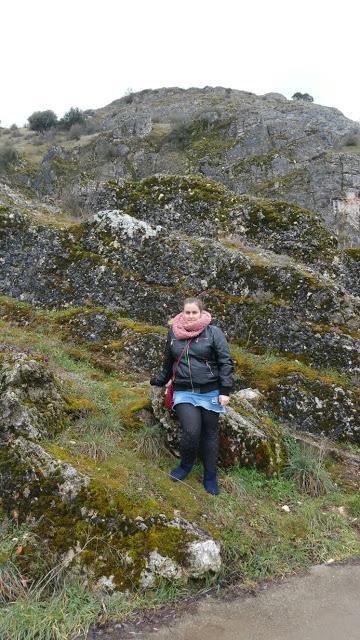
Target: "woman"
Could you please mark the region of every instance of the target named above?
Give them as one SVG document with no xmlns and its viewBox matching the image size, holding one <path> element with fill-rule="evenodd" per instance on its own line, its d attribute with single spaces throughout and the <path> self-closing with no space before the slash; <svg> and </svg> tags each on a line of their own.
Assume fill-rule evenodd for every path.
<svg viewBox="0 0 360 640">
<path fill-rule="evenodd" d="M 219 493 L 216 471 L 219 445 L 218 424 L 219 414 L 225 412 L 233 384 L 232 374 L 234 365 L 225 336 L 220 328 L 210 324 L 212 316 L 203 309 L 202 301 L 197 298 L 186 298 L 182 312 L 169 321 L 170 328 L 168 334 L 162 371 L 159 376 L 151 378 L 150 384 L 163 387 L 171 378 L 178 359 L 182 355 L 178 363 L 173 387 L 174 391 L 174 408 L 181 425 L 181 464 L 170 472 L 170 477 L 175 481 L 184 479 L 193 467 L 199 448 L 204 466 L 203 484 L 207 492 L 214 495 Z"/>
</svg>

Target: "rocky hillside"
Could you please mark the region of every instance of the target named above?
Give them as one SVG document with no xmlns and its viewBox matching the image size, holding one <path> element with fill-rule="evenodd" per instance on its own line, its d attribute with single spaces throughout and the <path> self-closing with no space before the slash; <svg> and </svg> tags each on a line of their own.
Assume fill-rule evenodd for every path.
<svg viewBox="0 0 360 640">
<path fill-rule="evenodd" d="M 356 143 L 356 125 L 334 109 L 290 101 L 276 94 L 261 96 L 209 86 L 202 90 L 161 89 L 128 96 L 86 116 L 94 125 L 77 140 L 56 131 L 44 136 L 23 131 L 12 140 L 19 156 L 3 169 L 0 185 L 0 343 L 1 487 L 0 515 L 32 526 L 32 534 L 41 538 L 51 557 L 82 573 L 97 590 L 123 591 L 153 587 L 163 579 L 181 583 L 232 571 L 238 574 L 246 564 L 252 577 L 272 575 L 271 570 L 255 568 L 255 557 L 284 537 L 287 546 L 277 549 L 286 572 L 290 570 L 293 539 L 310 562 L 318 559 L 309 537 L 315 524 L 298 511 L 288 531 L 282 521 L 271 527 L 265 514 L 285 500 L 280 477 L 290 465 L 296 441 L 310 438 L 313 449 L 328 450 L 332 478 L 346 490 L 340 497 L 349 507 L 345 528 L 336 533 L 325 517 L 319 534 L 344 541 L 332 556 L 343 557 L 359 547 L 356 530 L 360 435 L 359 412 L 359 263 L 358 232 L 360 163 Z M 187 487 L 171 487 L 167 475 L 178 449 L 177 424 L 147 380 L 160 367 L 168 317 L 176 313 L 186 295 L 201 295 L 216 321 L 227 333 L 236 367 L 236 387 L 229 413 L 221 419 L 221 468 L 225 510 L 220 513 L 199 490 L 195 477 Z M 239 505 L 240 486 L 237 479 L 245 467 L 261 477 L 261 487 L 280 482 L 277 499 L 253 504 L 251 495 Z M 36 579 L 36 545 L 27 544 L 19 562 L 23 570 Z M 291 509 L 302 509 L 299 493 L 292 493 Z"/>
<path fill-rule="evenodd" d="M 291 202 L 312 211 L 322 218 L 327 228 L 335 232 L 343 246 L 359 246 L 360 169 L 358 124 L 346 118 L 336 109 L 300 101 L 290 101 L 280 94 L 255 95 L 250 93 L 217 87 L 200 89 L 165 88 L 144 91 L 126 96 L 101 109 L 88 112 L 88 128 L 78 142 L 61 134 L 50 134 L 44 141 L 35 136 L 36 148 L 32 136 L 23 135 L 13 141 L 23 160 L 13 173 L 15 183 L 42 197 L 62 196 L 65 205 L 79 211 L 78 194 L 87 195 L 86 210 L 94 210 L 93 195 L 101 183 L 110 178 L 136 180 L 155 174 L 196 174 L 217 181 L 236 193 Z"/>
</svg>

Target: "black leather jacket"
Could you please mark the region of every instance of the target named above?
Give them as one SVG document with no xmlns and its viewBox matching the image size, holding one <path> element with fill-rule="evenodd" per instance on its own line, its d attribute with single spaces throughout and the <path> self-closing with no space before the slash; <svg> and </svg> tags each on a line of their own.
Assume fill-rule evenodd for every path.
<svg viewBox="0 0 360 640">
<path fill-rule="evenodd" d="M 218 388 L 221 395 L 229 395 L 233 386 L 233 375 L 234 365 L 224 333 L 219 327 L 210 324 L 196 337 L 192 338 L 189 348 L 188 357 L 182 356 L 177 369 L 174 384 L 174 390 L 192 389 L 196 392 L 204 393 Z M 183 339 L 176 339 L 171 328 L 168 333 L 161 374 L 151 379 L 150 384 L 158 386 L 163 386 L 169 381 L 173 374 L 174 367 L 187 341 Z"/>
</svg>

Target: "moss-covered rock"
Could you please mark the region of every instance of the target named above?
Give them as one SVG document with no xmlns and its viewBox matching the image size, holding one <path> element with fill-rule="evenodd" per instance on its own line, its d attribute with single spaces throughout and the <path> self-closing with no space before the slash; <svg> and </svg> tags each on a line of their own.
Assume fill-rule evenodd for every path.
<svg viewBox="0 0 360 640">
<path fill-rule="evenodd" d="M 269 200 L 253 199 L 242 197 L 241 200 L 246 237 L 277 253 L 287 254 L 305 263 L 314 263 L 323 262 L 331 264 L 337 254 L 337 238 L 328 231 L 318 217 L 308 210 L 287 202 Z"/>
<path fill-rule="evenodd" d="M 299 373 L 289 373 L 274 387 L 268 393 L 268 401 L 274 413 L 297 429 L 310 432 L 319 435 L 324 435 L 333 439 L 360 445 L 360 427 L 358 419 L 360 408 L 360 394 L 356 388 L 350 389 L 336 382 L 331 383 L 316 379 L 312 380 Z"/>
<path fill-rule="evenodd" d="M 164 336 L 167 330 L 163 327 L 137 322 L 128 318 L 124 318 L 114 311 L 103 307 L 93 308 L 82 307 L 51 312 L 44 321 L 54 327 L 56 331 L 63 339 L 78 345 L 80 341 L 94 356 L 94 361 L 104 368 L 112 368 L 130 373 L 146 375 L 158 365 L 159 353 L 163 346 Z"/>
<path fill-rule="evenodd" d="M 0 282 L 3 292 L 46 308 L 90 306 L 106 306 L 124 316 L 162 326 L 166 316 L 177 313 L 182 297 L 201 293 L 217 320 L 232 338 L 259 351 L 271 349 L 281 354 L 286 353 L 316 366 L 329 366 L 353 372 L 357 365 L 358 349 L 356 330 L 360 327 L 358 301 L 336 282 L 333 261 L 333 240 L 324 229 L 322 237 L 315 217 L 290 205 L 265 203 L 239 205 L 238 198 L 223 187 L 200 178 L 172 176 L 155 177 L 126 185 L 122 208 L 101 210 L 85 222 L 61 230 L 35 225 L 28 215 L 11 220 L 8 212 L 4 214 L 7 228 L 4 250 L 5 274 Z M 278 234 L 291 232 L 294 246 L 312 247 L 319 259 L 317 266 L 307 266 L 288 256 L 279 256 L 273 251 L 229 242 L 223 231 L 237 225 L 239 210 L 242 224 L 258 228 L 262 234 L 275 233 L 271 241 L 280 247 L 282 240 Z M 162 218 L 156 218 L 155 201 L 174 201 L 179 209 L 164 209 L 169 203 L 157 205 Z M 101 347 L 98 333 L 91 331 L 88 338 Z M 198 234 L 207 233 L 207 239 L 184 235 L 184 231 Z M 113 344 L 129 343 L 117 338 L 118 331 L 108 331 L 114 334 Z M 107 362 L 120 359 L 115 347 Z M 214 226 L 206 230 L 211 212 Z M 306 233 L 303 239 L 296 235 L 303 227 Z M 93 324 L 106 321 L 92 316 Z M 126 202 L 134 205 L 130 215 Z M 326 253 L 321 253 L 318 240 Z"/>
<path fill-rule="evenodd" d="M 240 223 L 258 228 L 268 239 L 267 230 L 276 231 L 273 242 L 281 246 L 280 234 L 305 229 L 304 246 L 312 246 L 320 261 L 331 259 L 333 242 L 326 231 L 323 239 L 313 215 L 282 203 L 276 207 L 268 203 L 240 205 L 238 197 L 215 183 L 194 177 L 155 176 L 138 183 L 127 183 L 121 209 L 102 210 L 87 221 L 61 230 L 35 225 L 30 216 L 3 214 L 7 229 L 4 247 L 5 273 L 0 283 L 4 292 L 47 308 L 90 306 L 108 306 L 122 315 L 157 324 L 164 324 L 164 312 L 171 315 L 178 311 L 178 301 L 185 295 L 202 294 L 210 309 L 227 332 L 241 344 L 248 344 L 250 338 L 256 349 L 275 349 L 280 353 L 289 353 L 317 366 L 333 366 L 351 371 L 355 366 L 357 350 L 356 336 L 345 331 L 356 332 L 359 316 L 355 300 L 329 275 L 297 263 L 293 258 L 281 259 L 273 251 L 224 245 L 224 235 L 219 240 L 211 239 L 211 223 L 215 235 Z M 320 332 L 313 325 L 335 325 L 336 331 Z M 184 232 L 206 234 L 208 239 L 184 236 Z M 93 343 L 99 343 L 98 333 L 92 331 L 88 336 Z M 177 203 L 175 208 L 165 209 L 164 199 Z M 172 218 L 178 221 L 169 235 L 165 227 L 173 224 Z M 319 239 L 325 248 L 324 255 L 315 244 Z M 163 217 L 156 219 L 155 201 Z M 294 236 L 293 247 L 300 247 L 299 238 Z M 113 344 L 123 343 L 114 332 Z M 115 348 L 112 359 L 119 359 Z"/>
<path fill-rule="evenodd" d="M 238 235 L 263 246 L 277 253 L 285 253 L 307 263 L 332 262 L 336 254 L 337 240 L 324 226 L 315 214 L 294 204 L 273 200 L 268 200 L 236 195 L 215 181 L 194 175 L 188 176 L 174 176 L 154 175 L 137 182 L 122 182 L 110 181 L 108 185 L 114 204 L 123 212 L 152 224 L 160 224 L 171 230 L 178 229 L 185 233 L 215 237 L 225 233 Z M 109 198 L 105 189 L 103 193 L 104 203 L 108 204 Z"/>
<path fill-rule="evenodd" d="M 30 518 L 36 522 L 35 532 L 42 540 L 43 550 L 61 558 L 63 563 L 80 565 L 92 581 L 109 580 L 116 589 L 123 590 L 139 585 L 145 587 L 155 585 L 159 576 L 166 576 L 170 565 L 173 570 L 172 578 L 180 580 L 201 576 L 220 569 L 220 545 L 202 530 L 179 518 L 173 519 L 160 512 L 156 502 L 138 506 L 125 496 L 120 482 L 107 486 L 106 481 L 92 478 L 76 469 L 78 460 L 52 445 L 35 441 L 40 438 L 53 436 L 56 431 L 60 411 L 53 407 L 66 407 L 66 402 L 55 388 L 54 382 L 43 364 L 23 354 L 17 354 L 3 365 L 0 394 L 3 417 L 0 446 L 0 503 L 2 511 L 22 523 Z M 31 564 L 31 543 L 23 552 Z M 35 403 L 36 409 L 25 411 L 28 400 Z M 209 562 L 209 544 L 212 556 Z M 52 402 L 44 403 L 45 397 Z"/>
<path fill-rule="evenodd" d="M 31 181 L 31 186 L 38 195 L 51 195 L 57 193 L 67 185 L 69 185 L 75 178 L 79 178 L 80 170 L 76 156 L 69 153 L 61 146 L 53 145 L 47 150 L 38 167 Z"/>
<path fill-rule="evenodd" d="M 236 386 L 260 389 L 267 399 L 267 407 L 278 419 L 286 421 L 286 413 L 278 399 L 278 390 L 288 386 L 291 390 L 286 396 L 287 408 L 295 425 L 303 423 L 296 407 L 296 400 L 304 378 L 307 390 L 307 420 L 312 431 L 322 432 L 325 416 L 318 406 L 323 396 L 333 398 L 333 389 L 341 387 L 345 400 L 341 405 L 341 416 L 335 402 L 326 404 L 326 420 L 333 423 L 338 422 L 338 438 L 347 439 L 347 425 L 352 423 L 357 394 L 354 384 L 356 380 L 356 368 L 347 370 L 350 379 L 336 370 L 354 343 L 354 339 L 344 333 L 339 341 L 338 334 L 327 327 L 317 325 L 313 327 L 314 337 L 308 331 L 306 343 L 297 342 L 301 357 L 294 358 L 294 353 L 285 351 L 283 358 L 260 348 L 266 342 L 285 346 L 296 337 L 292 324 L 282 310 L 281 321 L 272 320 L 270 325 L 268 307 L 264 305 L 262 318 L 252 325 L 254 316 L 249 316 L 250 320 L 243 314 L 248 304 L 243 303 L 237 311 L 238 317 L 251 336 L 251 345 L 244 339 L 242 349 L 235 342 L 230 343 L 231 353 L 236 365 Z M 136 386 L 129 392 L 128 383 L 111 391 L 111 398 L 118 410 L 121 422 L 128 428 L 138 428 L 146 417 L 149 406 L 148 388 L 137 386 L 138 380 L 148 380 L 151 375 L 157 374 L 161 366 L 167 328 L 145 324 L 120 317 L 116 312 L 100 307 L 96 308 L 86 307 L 47 312 L 28 308 L 23 303 L 19 303 L 3 298 L 1 303 L 7 314 L 8 322 L 23 326 L 24 331 L 32 328 L 56 336 L 66 344 L 67 353 L 76 360 L 92 362 L 104 371 L 116 371 L 121 380 L 129 381 Z M 84 417 L 97 411 L 96 405 L 88 398 L 67 391 L 66 399 L 72 415 L 76 417 Z M 313 363 L 323 363 L 325 358 L 328 365 L 333 365 L 333 369 L 324 371 L 314 368 Z M 312 339 L 311 367 L 305 348 Z M 9 356 L 5 350 L 0 356 L 0 362 Z M 341 352 L 341 339 L 348 348 Z M 320 353 L 325 346 L 325 354 Z M 354 357 L 358 355 L 355 348 Z"/>
<path fill-rule="evenodd" d="M 53 436 L 63 429 L 72 409 L 60 393 L 59 386 L 51 372 L 47 370 L 40 358 L 31 357 L 23 353 L 13 353 L 6 357 L 2 362 L 0 373 L 0 404 L 1 438 L 6 439 L 10 434 L 35 439 Z"/>
<path fill-rule="evenodd" d="M 360 248 L 352 247 L 354 248 L 349 248 L 343 252 L 343 260 L 345 271 L 343 278 L 346 287 L 350 291 L 355 295 L 360 295 Z"/>
<path fill-rule="evenodd" d="M 322 434 L 339 441 L 358 442 L 359 436 L 358 418 L 360 397 L 358 388 L 343 376 L 339 375 L 335 370 L 320 371 L 296 361 L 277 358 L 271 355 L 257 356 L 235 348 L 232 353 L 236 366 L 237 385 L 260 390 L 264 397 L 264 406 L 281 424 L 319 435 Z"/>
</svg>

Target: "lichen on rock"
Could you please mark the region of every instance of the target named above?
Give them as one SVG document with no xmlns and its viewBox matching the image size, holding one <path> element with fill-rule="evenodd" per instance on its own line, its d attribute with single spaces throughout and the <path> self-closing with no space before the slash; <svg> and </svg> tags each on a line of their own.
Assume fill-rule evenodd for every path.
<svg viewBox="0 0 360 640">
<path fill-rule="evenodd" d="M 142 220 L 139 220 L 119 210 L 104 210 L 96 213 L 93 218 L 94 222 L 98 224 L 99 228 L 109 227 L 114 231 L 120 230 L 132 239 L 135 234 L 145 238 L 153 237 L 157 235 L 162 228 L 160 225 L 155 228 Z"/>
<path fill-rule="evenodd" d="M 24 353 L 9 356 L 3 365 L 0 401 L 3 412 L 0 443 L 0 506 L 5 513 L 16 518 L 20 523 L 30 519 L 36 522 L 34 530 L 41 539 L 44 549 L 59 558 L 65 566 L 79 565 L 94 584 L 106 585 L 112 589 L 125 590 L 138 585 L 153 586 L 158 576 L 171 574 L 173 580 L 199 577 L 199 568 L 191 569 L 195 551 L 189 547 L 190 543 L 211 540 L 209 534 L 185 521 L 175 521 L 152 508 L 152 513 L 141 515 L 141 509 L 125 496 L 120 485 L 115 489 L 78 470 L 76 457 L 68 455 L 63 459 L 54 456 L 53 447 L 42 439 L 54 437 L 57 429 L 50 430 L 46 413 L 49 406 L 44 400 L 47 392 L 56 410 L 49 413 L 51 420 L 64 427 L 63 419 L 68 408 L 66 400 L 56 388 L 54 376 L 47 371 L 45 365 Z M 219 570 L 220 557 L 203 567 L 203 572 Z M 26 403 L 29 397 L 35 398 L 35 409 L 27 411 Z M 27 556 L 31 562 L 31 547 L 29 546 Z M 58 449 L 60 456 L 66 453 Z"/>
<path fill-rule="evenodd" d="M 50 437 L 62 430 L 70 410 L 70 406 L 62 396 L 54 377 L 49 370 L 45 368 L 41 360 L 30 357 L 23 353 L 14 353 L 3 360 L 0 372 L 0 408 L 1 430 L 3 438 L 9 435 L 20 435 L 32 439 L 38 439 L 44 437 Z"/>
<path fill-rule="evenodd" d="M 287 375 L 267 394 L 268 403 L 280 418 L 299 430 L 329 437 L 335 440 L 352 443 L 356 445 L 360 445 L 360 425 L 358 419 L 360 408 L 360 393 L 355 387 L 350 388 L 335 382 L 327 382 L 317 379 L 312 380 L 299 373 L 294 372 Z"/>
</svg>

